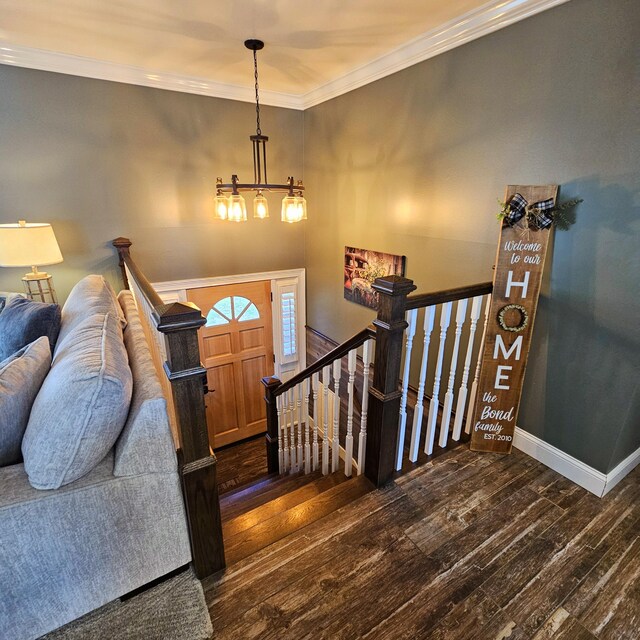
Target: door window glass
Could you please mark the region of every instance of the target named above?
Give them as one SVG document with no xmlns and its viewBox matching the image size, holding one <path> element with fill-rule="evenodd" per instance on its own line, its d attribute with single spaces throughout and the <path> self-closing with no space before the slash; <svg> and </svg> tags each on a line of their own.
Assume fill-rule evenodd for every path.
<svg viewBox="0 0 640 640">
<path fill-rule="evenodd" d="M 241 322 L 259 319 L 260 315 L 256 305 L 246 298 L 241 296 L 229 296 L 218 301 L 207 314 L 206 322 L 206 326 L 218 326 L 226 324 L 233 320 Z"/>
</svg>

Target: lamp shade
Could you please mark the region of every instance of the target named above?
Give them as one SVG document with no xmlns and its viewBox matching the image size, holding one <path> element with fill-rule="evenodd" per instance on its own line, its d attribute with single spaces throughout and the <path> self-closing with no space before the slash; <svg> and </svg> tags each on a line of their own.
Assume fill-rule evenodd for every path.
<svg viewBox="0 0 640 640">
<path fill-rule="evenodd" d="M 61 253 L 51 225 L 47 223 L 28 223 L 21 221 L 16 224 L 0 224 L 0 267 L 18 267 L 48 265 L 62 262 L 63 258 Z"/>
</svg>

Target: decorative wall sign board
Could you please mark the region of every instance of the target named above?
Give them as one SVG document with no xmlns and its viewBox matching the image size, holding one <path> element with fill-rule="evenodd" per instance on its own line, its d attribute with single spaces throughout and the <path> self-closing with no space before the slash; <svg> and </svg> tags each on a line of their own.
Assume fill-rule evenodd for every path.
<svg viewBox="0 0 640 640">
<path fill-rule="evenodd" d="M 494 275 L 493 290 L 471 431 L 471 450 L 511 453 L 519 405 L 551 228 L 552 214 L 545 216 L 545 211 L 554 207 L 558 189 L 557 185 L 539 186 L 509 185 L 506 191 L 506 215 L 501 229 Z M 532 204 L 536 215 L 532 217 Z"/>
<path fill-rule="evenodd" d="M 344 298 L 351 301 L 377 310 L 377 301 L 378 295 L 371 287 L 376 278 L 391 275 L 405 276 L 406 257 L 402 256 L 346 246 L 344 260 Z"/>
</svg>

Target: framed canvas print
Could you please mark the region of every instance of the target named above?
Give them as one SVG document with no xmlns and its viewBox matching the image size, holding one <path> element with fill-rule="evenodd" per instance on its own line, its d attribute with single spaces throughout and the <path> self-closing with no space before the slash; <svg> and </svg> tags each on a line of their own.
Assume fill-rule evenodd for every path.
<svg viewBox="0 0 640 640">
<path fill-rule="evenodd" d="M 406 257 L 392 254 L 346 246 L 344 257 L 344 297 L 348 300 L 375 309 L 377 305 L 377 295 L 371 286 L 376 278 L 388 275 L 395 275 L 404 276 Z"/>
</svg>

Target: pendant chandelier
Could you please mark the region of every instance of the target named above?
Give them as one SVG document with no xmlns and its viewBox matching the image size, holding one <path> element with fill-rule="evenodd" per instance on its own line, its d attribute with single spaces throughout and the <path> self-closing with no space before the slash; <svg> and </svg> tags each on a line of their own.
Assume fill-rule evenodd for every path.
<svg viewBox="0 0 640 640">
<path fill-rule="evenodd" d="M 243 222 L 247 220 L 246 202 L 241 193 L 251 191 L 256 193 L 253 202 L 253 218 L 264 219 L 269 217 L 268 202 L 263 192 L 285 192 L 281 208 L 281 221 L 291 223 L 307 219 L 306 201 L 303 195 L 304 187 L 302 181 L 295 182 L 293 177 L 288 178 L 286 184 L 272 184 L 268 182 L 266 144 L 269 137 L 262 134 L 260 123 L 260 109 L 257 58 L 257 51 L 263 49 L 264 44 L 261 40 L 251 39 L 244 42 L 245 47 L 253 52 L 255 87 L 256 117 L 256 134 L 250 136 L 253 150 L 254 183 L 240 183 L 236 174 L 232 174 L 231 183 L 225 184 L 221 178 L 217 178 L 215 202 L 215 218 L 236 222 Z"/>
</svg>

